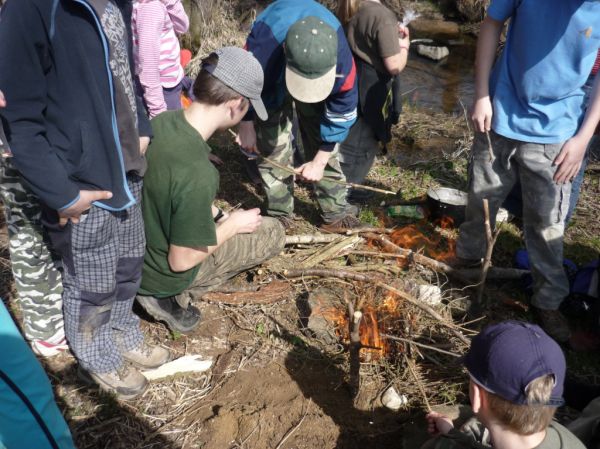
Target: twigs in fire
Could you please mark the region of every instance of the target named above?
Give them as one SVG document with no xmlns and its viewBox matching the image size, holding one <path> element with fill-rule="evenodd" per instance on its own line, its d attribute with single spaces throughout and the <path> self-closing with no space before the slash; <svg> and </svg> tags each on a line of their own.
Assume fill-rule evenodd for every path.
<svg viewBox="0 0 600 449">
<path fill-rule="evenodd" d="M 352 280 L 371 283 L 397 295 L 414 306 L 424 311 L 441 324 L 447 328 L 458 338 L 464 343 L 470 345 L 470 340 L 452 323 L 450 323 L 430 306 L 418 300 L 411 295 L 388 284 L 377 278 L 345 270 L 331 269 L 289 269 L 283 271 L 283 275 L 290 278 L 297 278 L 305 276 L 333 277 L 348 280 Z"/>
</svg>

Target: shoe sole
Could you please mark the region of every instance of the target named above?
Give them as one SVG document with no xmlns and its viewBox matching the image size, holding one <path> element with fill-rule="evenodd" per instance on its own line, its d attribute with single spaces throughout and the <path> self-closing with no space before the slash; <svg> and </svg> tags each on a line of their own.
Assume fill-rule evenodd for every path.
<svg viewBox="0 0 600 449">
<path fill-rule="evenodd" d="M 163 322 L 172 330 L 184 334 L 191 332 L 197 328 L 202 318 L 199 316 L 195 324 L 189 327 L 182 327 L 180 324 L 173 320 L 171 316 L 167 314 L 161 309 L 156 307 L 152 304 L 146 302 L 137 298 L 136 299 L 139 305 L 153 318 L 158 321 Z"/>
<path fill-rule="evenodd" d="M 124 393 L 120 392 L 116 389 L 108 384 L 100 380 L 96 380 L 91 374 L 84 370 L 80 367 L 78 367 L 77 374 L 78 378 L 90 386 L 94 386 L 105 392 L 111 393 L 115 395 L 118 399 L 125 400 L 130 400 L 134 399 L 138 397 L 146 390 L 148 384 L 147 380 L 139 391 L 134 391 L 130 393 Z"/>
</svg>

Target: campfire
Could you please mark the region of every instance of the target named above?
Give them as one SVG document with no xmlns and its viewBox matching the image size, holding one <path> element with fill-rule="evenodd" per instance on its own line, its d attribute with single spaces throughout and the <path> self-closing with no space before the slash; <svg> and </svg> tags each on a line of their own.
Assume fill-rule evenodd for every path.
<svg viewBox="0 0 600 449">
<path fill-rule="evenodd" d="M 414 378 L 413 385 L 421 385 L 419 367 L 413 362 L 426 356 L 436 359 L 441 353 L 455 357 L 465 348 L 469 340 L 444 308 L 433 305 L 420 296 L 418 287 L 437 290 L 440 301 L 443 295 L 438 283 L 438 273 L 454 274 L 455 270 L 445 263 L 455 257 L 455 234 L 451 217 L 445 217 L 432 223 L 424 220 L 398 228 L 372 228 L 349 232 L 345 236 L 333 235 L 294 237 L 294 245 L 312 245 L 318 238 L 327 245 L 306 253 L 304 268 L 285 269 L 284 274 L 290 278 L 303 276 L 338 279 L 345 285 L 340 289 L 335 288 L 321 296 L 318 289 L 309 297 L 310 318 L 307 327 L 316 338 L 329 344 L 341 344 L 347 349 L 349 357 L 349 385 L 355 399 L 362 383 L 361 367 L 391 366 L 407 370 L 405 375 Z M 324 320 L 329 326 L 324 339 L 322 331 Z M 428 404 L 423 392 L 423 403 Z M 455 353 L 442 348 L 453 349 Z"/>
</svg>

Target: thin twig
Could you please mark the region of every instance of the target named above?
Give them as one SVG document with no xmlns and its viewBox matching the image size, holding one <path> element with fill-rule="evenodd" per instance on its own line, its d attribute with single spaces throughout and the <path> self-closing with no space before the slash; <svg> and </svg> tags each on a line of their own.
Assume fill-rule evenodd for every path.
<svg viewBox="0 0 600 449">
<path fill-rule="evenodd" d="M 422 381 L 414 370 L 411 362 L 405 354 L 404 358 L 407 364 L 409 371 L 414 379 L 422 396 L 426 410 L 429 414 L 432 410 L 425 391 Z"/>
<path fill-rule="evenodd" d="M 387 190 L 359 184 L 343 181 L 334 178 L 328 177 L 323 177 L 321 181 L 329 182 L 357 189 L 373 191 L 379 193 L 396 196 L 397 192 Z M 283 165 L 269 158 L 258 153 L 256 153 L 256 157 L 281 170 L 293 175 L 297 174 L 293 168 Z M 238 136 L 229 128 L 229 132 L 235 137 Z"/>
<path fill-rule="evenodd" d="M 309 408 L 311 404 L 311 399 L 309 399 L 304 413 L 299 422 L 286 432 L 286 433 L 279 443 L 275 448 L 276 449 L 281 449 L 286 440 L 301 426 L 306 417 L 308 413 Z"/>
<path fill-rule="evenodd" d="M 379 335 L 383 338 L 395 341 L 404 342 L 404 343 L 413 344 L 416 346 L 435 351 L 444 354 L 454 357 L 458 358 L 462 357 L 461 355 L 432 346 L 421 343 L 411 340 L 382 333 Z"/>
<path fill-rule="evenodd" d="M 491 138 L 489 131 L 486 131 L 486 136 L 488 143 L 489 158 L 489 162 L 492 163 L 496 160 L 495 159 Z"/>
</svg>

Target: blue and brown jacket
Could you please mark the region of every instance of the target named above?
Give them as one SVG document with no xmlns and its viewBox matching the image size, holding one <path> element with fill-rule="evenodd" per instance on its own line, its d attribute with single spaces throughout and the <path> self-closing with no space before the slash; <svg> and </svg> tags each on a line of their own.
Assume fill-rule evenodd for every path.
<svg viewBox="0 0 600 449">
<path fill-rule="evenodd" d="M 113 78 L 109 64 L 109 43 L 95 10 L 84 0 L 8 0 L 0 12 L 0 88 L 5 94 L 7 107 L 0 111 L 15 165 L 31 188 L 44 204 L 55 210 L 66 208 L 78 199 L 80 190 L 107 190 L 113 193 L 112 198 L 95 204 L 108 210 L 123 210 L 136 203 L 127 185 L 123 156 L 117 124 Z M 138 98 L 139 135 L 151 136 L 151 129 L 142 104 Z M 122 12 L 128 34 L 130 30 L 131 0 L 112 0 Z M 131 35 L 129 37 L 130 65 L 131 63 Z"/>
<path fill-rule="evenodd" d="M 354 61 L 342 27 L 335 15 L 314 0 L 277 0 L 264 10 L 257 18 L 247 39 L 246 49 L 254 55 L 262 65 L 265 76 L 262 98 L 268 111 L 275 110 L 283 105 L 287 94 L 285 82 L 285 69 L 286 63 L 283 45 L 289 28 L 297 21 L 306 17 L 313 16 L 320 18 L 337 32 L 338 40 L 337 65 L 336 69 L 337 77 L 333 90 L 325 101 L 324 111 L 320 124 L 322 144 L 320 150 L 332 150 L 336 143 L 344 141 L 357 116 L 357 104 L 358 96 Z"/>
</svg>

